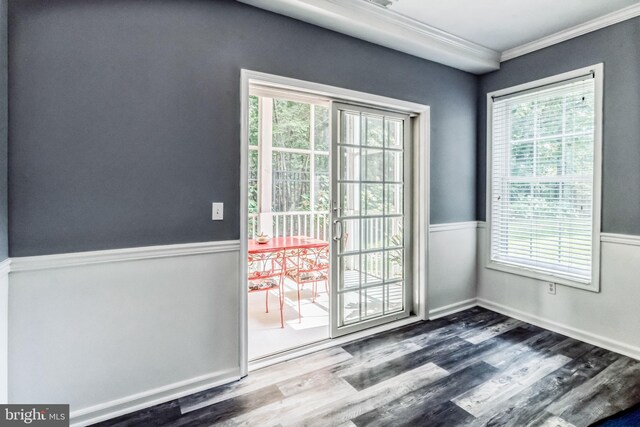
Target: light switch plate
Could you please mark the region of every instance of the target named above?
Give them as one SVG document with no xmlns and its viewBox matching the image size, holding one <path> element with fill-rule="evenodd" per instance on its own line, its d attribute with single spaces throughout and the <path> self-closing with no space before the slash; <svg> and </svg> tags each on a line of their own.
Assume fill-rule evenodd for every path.
<svg viewBox="0 0 640 427">
<path fill-rule="evenodd" d="M 223 220 L 224 203 L 212 203 L 212 220 Z"/>
</svg>

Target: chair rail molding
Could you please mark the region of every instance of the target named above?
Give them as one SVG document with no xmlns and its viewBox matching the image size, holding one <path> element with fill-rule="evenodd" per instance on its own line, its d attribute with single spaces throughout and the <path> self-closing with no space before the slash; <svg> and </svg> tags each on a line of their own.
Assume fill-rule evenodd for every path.
<svg viewBox="0 0 640 427">
<path fill-rule="evenodd" d="M 0 275 L 5 268 L 12 272 L 18 272 L 87 265 L 94 264 L 150 259 L 213 253 L 240 251 L 240 240 L 231 241 L 216 241 L 143 247 L 116 249 L 70 253 L 20 257 L 11 258 L 0 264 Z"/>
<path fill-rule="evenodd" d="M 479 227 L 479 221 L 467 221 L 465 222 L 446 223 L 436 224 L 432 224 L 429 226 L 429 230 L 431 233 L 457 230 L 466 229 L 475 229 Z"/>
<path fill-rule="evenodd" d="M 1 262 L 0 263 L 0 277 L 4 277 L 4 276 L 8 275 L 11 269 L 11 263 L 12 263 L 11 259 L 8 258 Z"/>
<path fill-rule="evenodd" d="M 610 233 L 600 233 L 600 241 L 604 243 L 611 243 L 627 245 L 634 246 L 640 246 L 640 236 L 634 235 L 630 235 Z"/>
</svg>

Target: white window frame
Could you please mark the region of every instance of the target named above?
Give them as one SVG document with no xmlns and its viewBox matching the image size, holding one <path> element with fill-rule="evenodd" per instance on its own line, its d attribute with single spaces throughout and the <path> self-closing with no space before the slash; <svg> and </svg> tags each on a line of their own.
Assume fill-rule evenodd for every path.
<svg viewBox="0 0 640 427">
<path fill-rule="evenodd" d="M 259 161 L 257 182 L 258 188 L 258 228 L 256 232 L 274 236 L 274 214 L 284 212 L 273 212 L 272 207 L 273 188 L 272 183 L 272 177 L 273 165 L 272 154 L 276 152 L 300 154 L 308 155 L 310 160 L 310 200 L 315 200 L 315 164 L 316 156 L 330 156 L 330 150 L 319 150 L 315 148 L 315 110 L 316 106 L 327 108 L 330 114 L 331 103 L 329 99 L 323 97 L 287 90 L 258 85 L 250 85 L 248 95 L 258 97 L 258 117 L 259 137 L 257 146 L 248 146 L 249 152 L 258 152 Z M 273 105 L 273 99 L 287 100 L 310 105 L 310 116 L 309 149 L 297 148 L 274 147 L 272 141 L 273 135 L 272 131 Z M 309 211 L 297 211 L 287 212 L 293 215 L 300 214 L 310 214 L 312 219 L 317 214 L 330 214 L 329 208 L 325 211 L 319 211 L 315 209 L 315 203 L 312 203 Z M 263 190 L 269 187 L 269 191 Z"/>
<path fill-rule="evenodd" d="M 412 231 L 413 235 L 412 248 L 412 312 L 414 316 L 352 334 L 344 339 L 357 339 L 380 332 L 429 318 L 428 305 L 428 261 L 430 210 L 430 106 L 338 87 L 260 72 L 242 69 L 240 76 L 240 141 L 241 145 L 240 182 L 240 236 L 247 236 L 248 212 L 248 165 L 249 89 L 251 85 L 266 85 L 272 88 L 278 88 L 324 98 L 334 101 L 377 107 L 405 112 L 411 114 L 413 143 L 412 164 Z M 238 298 L 240 302 L 240 309 L 238 315 L 240 377 L 246 376 L 249 370 L 248 355 L 248 300 L 245 281 L 238 279 Z M 267 359 L 264 363 L 255 362 L 251 365 L 253 370 L 321 349 L 343 343 L 341 337 L 330 341 L 322 342 L 289 352 L 279 357 Z M 239 264 L 239 278 L 247 276 L 247 239 L 243 237 L 240 241 Z"/>
<path fill-rule="evenodd" d="M 486 267 L 491 269 L 552 283 L 569 286 L 594 292 L 600 292 L 600 245 L 601 223 L 601 191 L 602 169 L 602 136 L 603 114 L 603 76 L 604 68 L 602 63 L 560 74 L 492 92 L 487 94 L 487 131 L 486 198 L 487 226 L 486 239 Z M 591 279 L 588 283 L 549 273 L 545 273 L 522 266 L 517 266 L 491 260 L 492 228 L 492 167 L 493 137 L 492 133 L 493 123 L 493 99 L 513 94 L 513 93 L 532 90 L 546 86 L 581 77 L 593 73 L 595 87 L 594 100 L 595 125 L 594 132 L 593 204 L 592 251 Z"/>
</svg>

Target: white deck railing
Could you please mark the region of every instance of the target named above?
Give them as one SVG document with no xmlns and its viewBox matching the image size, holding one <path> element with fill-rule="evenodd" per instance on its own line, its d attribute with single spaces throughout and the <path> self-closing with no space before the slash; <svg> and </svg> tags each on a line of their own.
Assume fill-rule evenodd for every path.
<svg viewBox="0 0 640 427">
<path fill-rule="evenodd" d="M 263 232 L 274 237 L 286 237 L 303 235 L 327 241 L 329 237 L 329 212 L 284 212 L 282 213 L 254 214 L 249 214 L 249 238 L 254 238 Z M 261 221 L 271 222 L 266 224 L 261 224 Z"/>
<path fill-rule="evenodd" d="M 250 239 L 254 239 L 262 232 L 274 237 L 307 236 L 326 241 L 330 239 L 330 223 L 329 212 L 285 212 L 278 213 L 249 214 L 249 224 L 248 231 Z M 348 224 L 344 230 L 343 235 L 347 251 L 358 251 L 360 247 L 359 239 L 362 231 L 366 239 L 366 249 L 375 249 L 380 248 L 380 252 L 371 252 L 363 256 L 362 264 L 344 266 L 348 269 L 361 270 L 367 274 L 362 277 L 363 282 L 382 280 L 385 260 L 382 252 L 384 235 L 383 218 L 372 218 L 366 220 L 362 228 L 351 229 L 352 224 Z M 386 276 L 391 277 L 398 273 L 398 268 L 402 269 L 401 264 L 396 265 L 391 262 L 385 267 L 391 269 Z M 353 259 L 347 258 L 346 262 L 351 263 Z"/>
</svg>

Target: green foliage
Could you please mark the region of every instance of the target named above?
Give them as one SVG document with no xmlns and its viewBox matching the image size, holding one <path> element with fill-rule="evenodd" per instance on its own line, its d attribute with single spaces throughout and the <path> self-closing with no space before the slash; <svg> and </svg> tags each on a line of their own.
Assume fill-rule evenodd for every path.
<svg viewBox="0 0 640 427">
<path fill-rule="evenodd" d="M 272 198 L 272 208 L 274 212 L 301 211 L 310 211 L 310 155 L 308 154 L 281 152 L 274 151 L 272 155 L 273 175 L 272 187 L 273 191 Z"/>
<path fill-rule="evenodd" d="M 314 131 L 314 149 L 320 151 L 329 151 L 330 143 L 329 114 L 329 109 L 321 106 L 315 106 L 315 114 L 314 118 L 315 122 Z"/>
<path fill-rule="evenodd" d="M 258 161 L 258 154 L 257 150 L 249 150 L 249 180 L 248 191 L 249 195 L 248 200 L 249 213 L 258 213 L 258 170 L 259 166 Z M 249 145 L 258 147 L 259 135 L 259 99 L 255 96 L 249 96 Z"/>
<path fill-rule="evenodd" d="M 310 149 L 310 104 L 302 103 L 280 99 L 273 99 L 273 147 Z"/>
<path fill-rule="evenodd" d="M 383 121 L 382 117 L 374 116 L 363 116 L 363 120 L 365 139 L 364 144 L 368 146 L 382 147 L 384 138 L 383 137 Z"/>
<path fill-rule="evenodd" d="M 259 101 L 258 97 L 254 96 L 250 96 L 249 99 L 249 146 L 258 146 L 259 130 Z"/>
<path fill-rule="evenodd" d="M 330 189 L 329 162 L 329 155 L 316 155 L 315 160 L 315 210 L 320 211 L 328 211 L 330 207 Z"/>
<path fill-rule="evenodd" d="M 249 201 L 248 203 L 249 213 L 258 213 L 258 199 L 259 195 L 258 170 L 259 166 L 258 161 L 258 150 L 249 150 L 249 180 L 248 191 Z"/>
<path fill-rule="evenodd" d="M 502 197 L 507 197 L 505 207 L 510 229 L 507 242 L 503 242 L 516 256 L 527 257 L 539 252 L 550 256 L 553 247 L 558 263 L 572 264 L 571 253 L 565 254 L 561 248 L 574 248 L 573 253 L 579 252 L 583 237 L 575 232 L 575 227 L 590 226 L 592 195 L 590 176 L 593 171 L 594 96 L 577 93 L 568 95 L 550 94 L 548 98 L 535 101 L 514 101 L 508 111 L 509 147 L 509 169 L 510 175 L 505 183 L 505 192 Z M 572 223 L 572 227 L 564 226 Z"/>
</svg>

